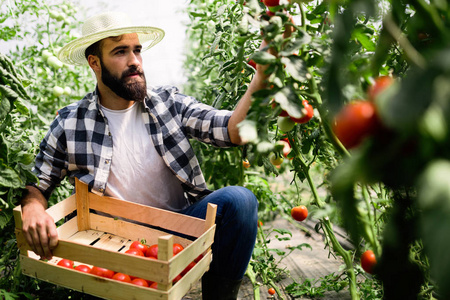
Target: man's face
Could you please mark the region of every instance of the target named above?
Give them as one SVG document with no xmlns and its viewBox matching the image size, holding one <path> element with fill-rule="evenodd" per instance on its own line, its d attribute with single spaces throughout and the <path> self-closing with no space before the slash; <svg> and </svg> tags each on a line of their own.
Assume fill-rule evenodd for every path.
<svg viewBox="0 0 450 300">
<path fill-rule="evenodd" d="M 141 46 L 137 34 L 128 34 L 118 37 L 106 39 L 102 45 L 102 57 L 100 58 L 101 70 L 101 81 L 117 95 L 125 100 L 136 101 L 142 101 L 146 95 L 146 80 L 142 67 Z"/>
</svg>

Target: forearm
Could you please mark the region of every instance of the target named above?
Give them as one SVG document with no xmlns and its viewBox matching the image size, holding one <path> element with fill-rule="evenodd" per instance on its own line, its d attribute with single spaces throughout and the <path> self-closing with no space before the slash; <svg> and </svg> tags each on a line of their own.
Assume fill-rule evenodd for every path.
<svg viewBox="0 0 450 300">
<path fill-rule="evenodd" d="M 266 82 L 267 76 L 261 71 L 257 71 L 250 84 L 246 92 L 240 100 L 237 105 L 229 121 L 228 126 L 228 131 L 230 139 L 233 144 L 240 145 L 244 144 L 240 137 L 239 132 L 238 124 L 243 121 L 246 117 L 251 105 L 252 99 L 252 94 L 257 91 L 265 88 L 267 84 Z"/>
<path fill-rule="evenodd" d="M 27 186 L 27 191 L 24 197 L 22 198 L 21 203 L 22 207 L 24 207 L 28 205 L 40 205 L 45 209 L 47 209 L 48 205 L 47 200 L 39 189 L 33 186 Z"/>
</svg>

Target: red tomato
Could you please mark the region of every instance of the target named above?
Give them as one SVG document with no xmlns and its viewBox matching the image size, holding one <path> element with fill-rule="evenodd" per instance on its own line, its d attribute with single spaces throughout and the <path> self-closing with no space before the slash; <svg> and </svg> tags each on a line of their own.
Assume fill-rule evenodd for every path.
<svg viewBox="0 0 450 300">
<path fill-rule="evenodd" d="M 75 270 L 86 273 L 90 273 L 91 269 L 89 266 L 85 265 L 81 264 L 83 265 L 79 265 L 75 267 Z"/>
<path fill-rule="evenodd" d="M 303 205 L 299 205 L 301 206 L 297 206 L 291 209 L 291 215 L 293 218 L 294 219 L 298 221 L 302 221 L 306 219 L 308 215 L 308 209 Z"/>
<path fill-rule="evenodd" d="M 156 244 L 152 245 L 147 249 L 147 250 L 145 254 L 146 257 L 152 257 L 157 258 L 158 256 L 158 245 Z"/>
<path fill-rule="evenodd" d="M 277 0 L 263 0 L 263 3 L 268 7 L 279 6 L 280 4 L 279 2 L 281 1 Z"/>
<path fill-rule="evenodd" d="M 111 278 L 118 281 L 131 283 L 131 279 L 129 275 L 121 273 L 117 273 Z"/>
<path fill-rule="evenodd" d="M 138 256 L 145 256 L 143 252 L 140 250 L 136 248 L 131 248 L 126 251 L 125 252 L 125 253 Z"/>
<path fill-rule="evenodd" d="M 147 281 L 141 278 L 136 278 L 132 280 L 131 283 L 136 285 L 145 287 L 149 287 L 149 285 Z"/>
<path fill-rule="evenodd" d="M 129 249 L 137 249 L 143 252 L 144 254 L 148 248 L 148 246 L 144 244 L 143 244 L 139 241 L 135 241 L 130 245 Z"/>
<path fill-rule="evenodd" d="M 270 288 L 269 287 L 268 292 L 270 295 L 274 295 L 276 292 L 274 288 Z"/>
<path fill-rule="evenodd" d="M 115 272 L 111 270 L 108 270 L 108 269 L 95 266 L 93 266 L 90 272 L 90 274 L 91 274 L 107 278 L 111 278 L 114 276 Z"/>
<path fill-rule="evenodd" d="M 157 289 L 157 282 L 154 282 L 148 287 L 152 288 Z"/>
<path fill-rule="evenodd" d="M 177 276 L 176 276 L 172 282 L 174 284 L 178 282 L 182 277 L 182 275 L 180 274 Z"/>
<path fill-rule="evenodd" d="M 337 137 L 346 148 L 350 149 L 359 145 L 363 139 L 374 134 L 380 127 L 380 123 L 376 112 L 376 108 L 373 102 L 365 101 L 360 100 L 346 105 L 342 109 L 336 116 L 333 130 Z"/>
<path fill-rule="evenodd" d="M 181 244 L 175 243 L 173 245 L 173 254 L 174 256 L 182 251 L 184 248 Z"/>
<path fill-rule="evenodd" d="M 301 124 L 306 123 L 311 120 L 314 115 L 314 111 L 313 108 L 305 98 L 302 102 L 302 103 L 304 107 L 302 110 L 303 116 L 299 118 L 295 118 L 291 117 L 292 120 L 296 123 L 297 123 Z"/>
<path fill-rule="evenodd" d="M 205 256 L 202 254 L 201 254 L 193 261 L 197 263 Z"/>
<path fill-rule="evenodd" d="M 191 270 L 196 264 L 196 262 L 194 261 L 190 263 L 180 274 L 182 276 L 183 276 Z"/>
<path fill-rule="evenodd" d="M 249 59 L 248 64 L 254 68 L 255 69 L 256 69 L 256 65 L 257 66 L 255 61 L 254 60 L 250 60 Z"/>
<path fill-rule="evenodd" d="M 59 266 L 65 267 L 68 268 L 73 268 L 74 264 L 75 263 L 71 260 L 66 259 L 62 259 L 56 264 Z"/>
<path fill-rule="evenodd" d="M 367 93 L 368 95 L 368 99 L 372 101 L 383 91 L 389 87 L 394 81 L 393 77 L 387 76 L 380 76 L 375 79 L 373 84 L 369 87 Z"/>
<path fill-rule="evenodd" d="M 368 250 L 364 252 L 361 257 L 361 266 L 363 269 L 365 271 L 370 274 L 373 274 L 373 270 L 375 266 L 377 263 L 376 257 L 372 250 Z"/>
</svg>

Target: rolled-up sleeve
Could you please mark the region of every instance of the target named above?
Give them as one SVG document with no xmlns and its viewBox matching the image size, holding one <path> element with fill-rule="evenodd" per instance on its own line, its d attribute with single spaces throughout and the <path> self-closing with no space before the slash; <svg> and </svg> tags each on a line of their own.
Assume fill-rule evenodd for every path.
<svg viewBox="0 0 450 300">
<path fill-rule="evenodd" d="M 228 132 L 228 123 L 232 113 L 232 111 L 226 110 L 219 110 L 205 104 L 199 102 L 191 97 L 185 96 L 182 101 L 183 105 L 183 124 L 190 136 L 200 141 L 211 144 L 217 147 L 230 147 L 235 145 L 230 140 Z"/>
<path fill-rule="evenodd" d="M 67 174 L 67 165 L 68 167 L 66 148 L 66 140 L 64 131 L 61 125 L 62 119 L 57 117 L 50 126 L 50 129 L 41 143 L 39 147 L 40 151 L 36 157 L 35 166 L 33 170 L 39 179 L 39 183 L 35 186 L 40 189 L 46 198 L 49 198 L 53 190 Z"/>
</svg>

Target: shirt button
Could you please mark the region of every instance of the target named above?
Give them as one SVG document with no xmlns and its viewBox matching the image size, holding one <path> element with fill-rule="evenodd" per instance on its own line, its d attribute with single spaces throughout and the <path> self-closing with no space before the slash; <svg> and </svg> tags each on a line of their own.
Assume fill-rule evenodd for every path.
<svg viewBox="0 0 450 300">
<path fill-rule="evenodd" d="M 110 160 L 108 159 L 106 159 L 105 162 L 105 164 L 109 164 Z"/>
</svg>

